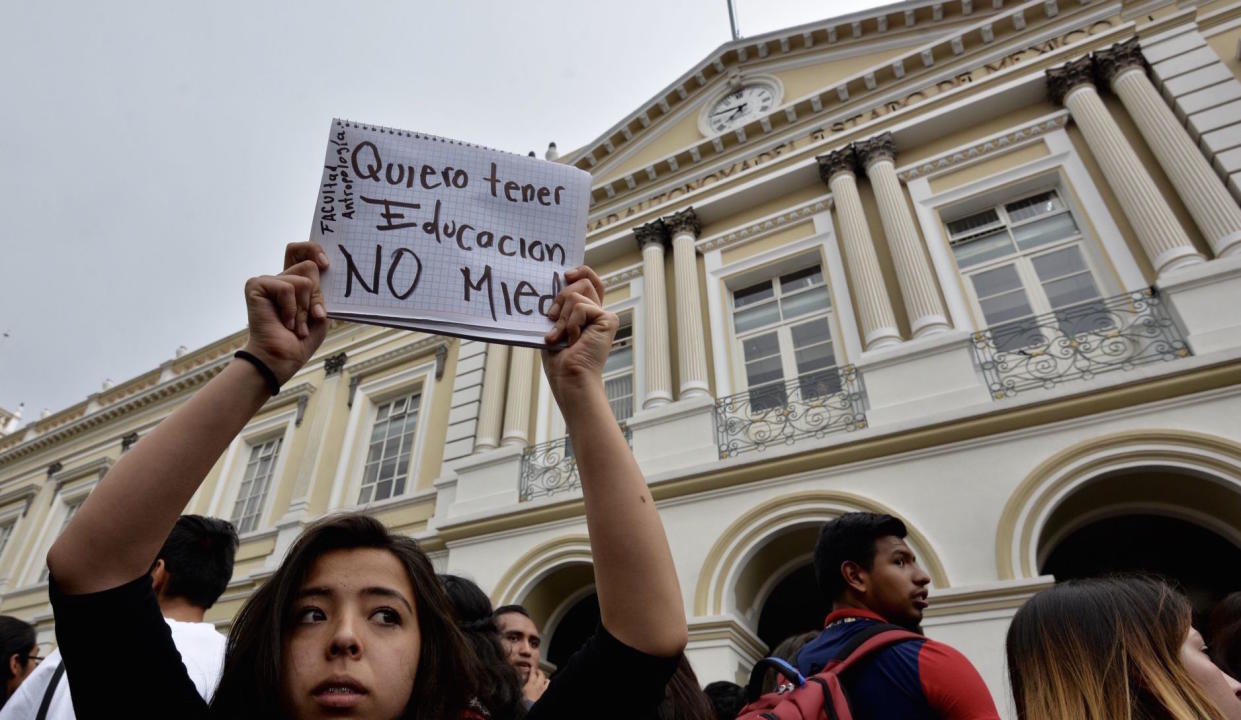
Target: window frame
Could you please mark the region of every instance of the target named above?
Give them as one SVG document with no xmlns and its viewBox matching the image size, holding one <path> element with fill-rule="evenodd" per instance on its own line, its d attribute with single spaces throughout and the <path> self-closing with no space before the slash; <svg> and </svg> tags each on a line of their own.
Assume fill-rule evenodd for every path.
<svg viewBox="0 0 1241 720">
<path fill-rule="evenodd" d="M 409 494 L 416 478 L 411 471 L 414 467 L 415 449 L 418 433 L 425 417 L 421 387 L 417 386 L 399 392 L 389 393 L 380 398 L 370 400 L 373 406 L 369 413 L 369 418 L 360 447 L 363 452 L 361 458 L 361 468 L 356 488 L 353 494 L 355 507 L 365 507 L 394 500 Z M 369 459 L 369 452 L 372 444 L 371 437 L 378 419 L 379 410 L 400 400 L 407 401 L 405 412 L 409 412 L 409 401 L 417 397 L 417 408 L 415 412 L 415 420 L 410 442 L 409 459 L 406 466 L 397 470 L 403 470 L 405 478 L 405 487 L 400 493 L 394 492 L 386 497 L 376 499 L 372 490 L 371 499 L 363 503 L 360 498 L 365 482 L 366 468 L 372 464 Z M 389 422 L 391 418 L 390 412 L 383 422 Z M 377 487 L 380 481 L 377 477 L 373 487 Z M 391 438 L 386 434 L 385 441 Z M 393 481 L 398 476 L 394 474 Z M 384 459 L 382 453 L 380 460 Z"/>
<path fill-rule="evenodd" d="M 644 280 L 641 276 L 641 263 L 618 270 L 602 277 L 608 294 L 628 286 L 629 295 L 625 299 L 608 303 L 605 296 L 605 310 L 618 315 L 629 314 L 633 330 L 633 362 L 631 366 L 634 380 L 633 415 L 643 412 L 645 401 L 645 369 L 644 364 L 645 334 L 643 298 Z M 544 373 L 539 373 L 537 396 L 538 407 L 532 444 L 540 444 L 566 437 L 567 431 L 564 419 L 551 393 L 550 386 Z M 609 281 L 618 275 L 630 277 L 615 284 Z"/>
<path fill-rule="evenodd" d="M 421 362 L 406 368 L 363 376 L 354 390 L 344 441 L 334 477 L 327 511 L 364 510 L 400 502 L 433 490 L 418 487 L 431 413 L 435 402 L 437 382 L 435 376 L 436 362 L 433 355 L 419 355 Z M 379 406 L 389 401 L 416 392 L 420 395 L 419 410 L 407 472 L 407 486 L 402 494 L 362 504 L 357 503 L 365 470 L 365 460 L 369 446 L 369 438 Z M 347 366 L 343 372 L 350 373 Z"/>
<path fill-rule="evenodd" d="M 1084 229 L 1083 219 L 1068 200 L 1060 183 L 1045 183 L 1037 189 L 1023 189 L 1018 192 L 1010 192 L 997 202 L 963 212 L 941 212 L 946 240 L 977 326 L 981 328 L 991 327 L 983 312 L 980 300 L 971 278 L 976 275 L 1008 266 L 1013 266 L 1032 313 L 1000 323 L 1004 325 L 1101 300 L 1116 295 L 1117 291 L 1109 275 L 1102 272 L 1097 249 Z M 1076 246 L 1099 294 L 1098 298 L 1087 300 L 1060 308 L 1053 308 L 1034 266 L 1035 259 Z M 1033 218 L 1015 223 L 1011 221 L 1006 205 L 1047 192 L 1055 192 L 1062 209 L 1055 214 L 1068 214 L 1076 226 L 1077 233 L 1024 250 L 1017 246 L 1013 229 L 1036 222 L 1042 218 Z M 996 228 L 1005 230 L 1013 244 L 1014 252 L 962 268 L 954 252 L 953 233 L 948 227 L 949 223 L 986 211 L 995 210 L 1000 221 Z"/>
<path fill-rule="evenodd" d="M 41 574 L 46 565 L 46 554 L 65 527 L 69 506 L 80 506 L 112 465 L 112 460 L 104 455 L 81 465 L 64 469 L 47 480 L 56 489 L 50 501 L 48 512 L 44 515 L 37 542 L 34 546 L 34 551 L 25 561 L 24 565 L 13 576 L 17 581 L 15 587 L 46 585 L 48 580 Z M 67 460 L 63 462 L 67 465 L 72 461 Z"/>
<path fill-rule="evenodd" d="M 813 252 L 800 252 L 785 256 L 776 261 L 753 268 L 723 278 L 725 322 L 727 327 L 733 382 L 732 395 L 750 391 L 745 365 L 744 340 L 776 331 L 783 378 L 779 384 L 785 385 L 801 377 L 796 368 L 796 349 L 792 337 L 792 328 L 819 318 L 824 319 L 827 324 L 834 363 L 831 367 L 812 372 L 821 372 L 847 364 L 839 328 L 837 302 L 826 259 Z M 773 295 L 772 302 L 778 303 L 783 296 L 778 281 L 782 277 L 814 266 L 818 266 L 823 285 L 831 302 L 827 308 L 802 315 L 790 320 L 781 320 L 737 333 L 735 320 L 737 311 L 734 293 L 767 280 L 772 283 Z"/>
<path fill-rule="evenodd" d="M 281 462 L 285 457 L 287 447 L 282 434 L 276 433 L 269 437 L 256 439 L 247 443 L 247 452 L 242 452 L 237 490 L 231 503 L 226 517 L 233 523 L 239 536 L 250 534 L 262 528 L 263 520 L 276 487 L 279 476 L 277 472 Z M 277 444 L 274 453 L 274 462 L 270 463 L 257 515 L 255 516 L 255 527 L 243 529 L 244 518 L 237 517 L 237 503 L 242 500 L 241 495 L 255 450 L 259 450 L 261 455 L 262 449 L 273 442 Z"/>
<path fill-rule="evenodd" d="M 1053 184 L 1073 213 L 1085 238 L 1089 258 L 1116 294 L 1144 290 L 1151 283 L 1137 261 L 1138 250 L 1126 239 L 1081 155 L 1063 127 L 1070 117 L 1066 110 L 1060 110 L 942 152 L 938 155 L 897 168 L 910 194 L 931 261 L 954 326 L 969 333 L 985 329 L 968 295 L 965 282 L 949 244 L 946 223 L 1021 192 L 1032 192 Z M 1040 148 L 1043 154 L 968 180 L 940 185 L 945 179 L 966 169 L 1030 147 Z M 975 152 L 984 143 L 994 146 L 993 152 Z"/>
<path fill-rule="evenodd" d="M 238 529 L 239 537 L 243 539 L 275 531 L 275 520 L 272 516 L 275 500 L 284 479 L 288 463 L 288 452 L 292 446 L 297 413 L 295 409 L 275 413 L 248 424 L 228 447 L 208 510 L 211 516 L 231 519 L 233 509 L 241 489 L 251 447 L 262 445 L 276 438 L 281 438 L 281 447 L 272 471 L 271 481 L 254 529 L 243 533 Z"/>
<path fill-rule="evenodd" d="M 0 545 L 0 568 L 7 568 L 7 572 L 0 574 L 0 593 L 13 586 L 12 580 L 20 580 L 20 572 L 22 568 L 13 566 L 21 563 L 21 558 L 8 559 L 11 554 L 10 547 L 21 540 L 17 532 L 21 527 L 28 511 L 28 501 L 20 500 L 0 511 L 0 527 L 10 526 L 8 538 Z"/>
<path fill-rule="evenodd" d="M 633 309 L 627 309 L 616 313 L 621 322 L 619 327 L 629 326 L 630 332 L 628 344 L 631 360 L 626 368 L 609 372 L 605 371 L 602 375 L 605 391 L 609 380 L 617 379 L 628 373 L 631 381 L 630 394 L 630 411 L 626 418 L 617 418 L 618 423 L 623 424 L 639 410 L 638 403 L 638 393 L 636 368 L 637 364 L 637 343 L 635 317 Z M 615 349 L 617 342 L 614 338 L 609 354 L 611 358 L 611 351 Z M 612 401 L 609 397 L 609 405 L 612 406 Z M 615 408 L 612 409 L 615 416 Z"/>
</svg>

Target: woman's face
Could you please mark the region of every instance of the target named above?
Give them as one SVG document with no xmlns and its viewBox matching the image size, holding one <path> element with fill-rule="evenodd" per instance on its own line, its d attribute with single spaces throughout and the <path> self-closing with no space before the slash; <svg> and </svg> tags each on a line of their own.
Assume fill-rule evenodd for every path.
<svg viewBox="0 0 1241 720">
<path fill-rule="evenodd" d="M 381 549 L 360 548 L 327 552 L 316 560 L 292 606 L 292 625 L 284 637 L 285 664 L 281 689 L 284 706 L 298 719 L 329 717 L 389 720 L 402 715 L 411 697 L 421 646 L 421 636 L 416 613 L 415 596 L 405 568 L 393 554 Z"/>
<path fill-rule="evenodd" d="M 1195 680 L 1207 696 L 1228 720 L 1241 720 L 1241 684 L 1217 667 L 1206 654 L 1205 642 L 1199 632 L 1191 627 L 1180 649 L 1180 659 L 1191 677 Z"/>
</svg>

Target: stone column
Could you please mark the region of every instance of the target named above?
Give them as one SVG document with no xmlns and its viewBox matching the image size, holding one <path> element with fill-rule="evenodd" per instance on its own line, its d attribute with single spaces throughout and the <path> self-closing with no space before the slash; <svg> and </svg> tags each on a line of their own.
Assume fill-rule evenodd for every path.
<svg viewBox="0 0 1241 720">
<path fill-rule="evenodd" d="M 672 239 L 676 285 L 676 311 L 678 323 L 679 399 L 709 395 L 704 329 L 702 319 L 695 242 L 702 228 L 694 209 L 690 208 L 663 219 L 664 225 Z"/>
<path fill-rule="evenodd" d="M 910 330 L 914 338 L 947 330 L 950 326 L 939 294 L 934 274 L 925 254 L 917 229 L 895 170 L 895 146 L 890 132 L 854 145 L 855 151 L 870 180 L 877 199 L 882 223 L 892 255 L 910 323 Z"/>
<path fill-rule="evenodd" d="M 494 343 L 488 343 L 486 351 L 482 390 L 474 448 L 475 452 L 495 449 L 499 444 L 503 421 L 510 346 Z"/>
<path fill-rule="evenodd" d="M 671 385 L 670 355 L 668 343 L 667 305 L 664 260 L 667 231 L 662 221 L 658 220 L 634 229 L 634 233 L 643 257 L 644 297 L 644 373 L 645 381 L 643 409 L 658 407 L 672 402 Z"/>
<path fill-rule="evenodd" d="M 1241 209 L 1179 121 L 1147 77 L 1145 59 L 1141 52 L 1137 37 L 1094 54 L 1095 68 L 1100 78 L 1109 83 L 1119 97 L 1217 257 L 1241 253 Z"/>
<path fill-rule="evenodd" d="M 901 342 L 888 291 L 884 282 L 862 205 L 855 177 L 856 157 L 853 147 L 847 147 L 817 158 L 820 176 L 831 189 L 840 225 L 848 272 L 858 313 L 864 350 L 878 349 L 895 345 Z"/>
<path fill-rule="evenodd" d="M 1093 64 L 1088 56 L 1047 71 L 1049 92 L 1054 100 L 1064 104 L 1081 130 L 1107 181 L 1119 200 L 1121 207 L 1157 274 L 1205 260 L 1194 247 L 1149 174 L 1102 101 L 1093 82 Z"/>
<path fill-rule="evenodd" d="M 528 434 L 529 420 L 533 390 L 532 385 L 532 376 L 534 368 L 535 352 L 531 347 L 514 347 L 511 351 L 506 402 L 504 410 L 504 428 L 501 442 L 502 446 L 513 446 L 524 447 L 528 442 Z"/>
</svg>

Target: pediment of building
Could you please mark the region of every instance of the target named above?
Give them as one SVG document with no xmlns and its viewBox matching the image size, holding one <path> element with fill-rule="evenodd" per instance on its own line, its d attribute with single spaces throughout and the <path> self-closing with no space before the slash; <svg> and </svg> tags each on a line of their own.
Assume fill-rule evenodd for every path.
<svg viewBox="0 0 1241 720">
<path fill-rule="evenodd" d="M 1008 0 L 959 0 L 941 3 L 911 2 L 726 44 L 659 95 L 656 101 L 618 124 L 598 141 L 563 159 L 594 174 L 590 228 L 600 230 L 599 219 L 633 204 L 662 186 L 690 185 L 699 177 L 735 160 L 758 155 L 804 136 L 827 133 L 878 112 L 895 112 L 955 87 L 955 79 L 980 68 L 993 73 L 1087 37 L 1103 16 L 1114 16 L 1115 5 L 1095 0 L 1053 0 L 1019 3 Z M 702 114 L 732 88 L 763 79 L 778 84 L 781 96 L 769 112 L 717 133 L 703 127 Z"/>
</svg>

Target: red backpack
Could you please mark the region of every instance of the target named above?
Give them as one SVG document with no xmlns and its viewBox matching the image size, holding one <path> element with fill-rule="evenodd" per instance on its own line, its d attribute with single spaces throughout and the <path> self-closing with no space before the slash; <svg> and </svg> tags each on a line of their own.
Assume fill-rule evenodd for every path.
<svg viewBox="0 0 1241 720">
<path fill-rule="evenodd" d="M 855 633 L 838 654 L 830 660 L 821 672 L 808 678 L 804 677 L 790 664 L 779 658 L 765 658 L 755 665 L 746 689 L 749 704 L 737 715 L 737 720 L 849 720 L 853 718 L 845 692 L 840 680 L 840 675 L 869 655 L 882 648 L 909 640 L 923 640 L 923 636 L 890 624 L 877 623 Z M 767 669 L 774 669 L 796 685 L 792 691 L 768 693 L 759 697 Z"/>
</svg>

